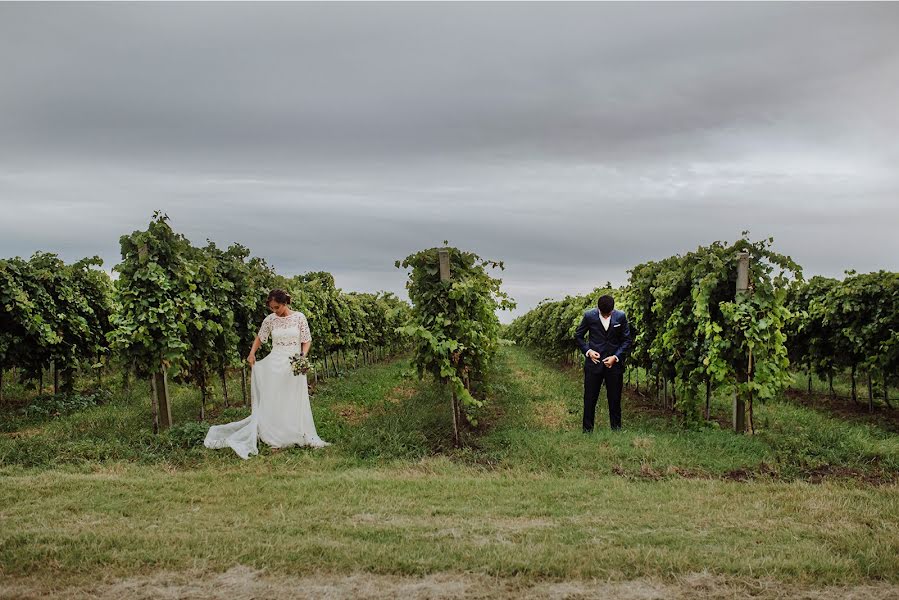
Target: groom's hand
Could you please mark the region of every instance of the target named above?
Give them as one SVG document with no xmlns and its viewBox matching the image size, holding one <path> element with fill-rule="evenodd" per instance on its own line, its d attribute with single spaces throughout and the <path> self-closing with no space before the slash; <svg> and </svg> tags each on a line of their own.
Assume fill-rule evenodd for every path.
<svg viewBox="0 0 899 600">
<path fill-rule="evenodd" d="M 612 355 L 602 360 L 604 365 L 608 368 L 612 367 L 614 364 L 618 362 L 618 360 L 617 356 L 613 355 Z"/>
<path fill-rule="evenodd" d="M 598 364 L 599 363 L 600 355 L 597 351 L 590 349 L 587 353 L 587 357 L 591 359 L 594 364 Z"/>
</svg>

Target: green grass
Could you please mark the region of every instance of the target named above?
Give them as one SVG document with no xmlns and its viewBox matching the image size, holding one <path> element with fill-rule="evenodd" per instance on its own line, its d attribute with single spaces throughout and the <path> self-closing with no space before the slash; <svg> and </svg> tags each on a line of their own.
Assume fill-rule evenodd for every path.
<svg viewBox="0 0 899 600">
<path fill-rule="evenodd" d="M 110 403 L 52 419 L 27 419 L 16 413 L 6 413 L 0 421 L 0 467 L 37 469 L 58 468 L 70 471 L 89 471 L 113 461 L 135 462 L 141 464 L 165 464 L 173 468 L 194 468 L 201 465 L 225 465 L 233 463 L 236 457 L 230 450 L 212 452 L 201 445 L 208 423 L 198 423 L 201 400 L 198 392 L 189 386 L 171 385 L 174 430 L 155 436 L 150 429 L 152 418 L 146 382 L 136 382 L 128 393 L 120 391 Z M 349 376 L 321 383 L 312 400 L 313 413 L 318 431 L 323 439 L 338 441 L 339 451 L 327 453 L 328 464 L 370 459 L 378 461 L 421 456 L 429 453 L 431 447 L 423 433 L 430 428 L 435 447 L 445 444 L 445 419 L 422 403 L 429 396 L 439 403 L 440 390 L 413 380 L 406 373 L 407 367 L 401 360 L 388 363 L 361 367 Z M 209 424 L 238 420 L 249 414 L 249 409 L 239 406 L 226 407 L 211 404 L 206 408 Z M 416 411 L 398 410 L 391 394 L 395 388 L 419 395 Z M 352 425 L 340 416 L 342 407 L 355 407 L 361 415 L 368 416 L 361 425 Z M 266 445 L 260 444 L 261 455 L 270 457 L 273 453 Z M 289 449 L 292 454 L 311 453 L 305 449 Z M 231 391 L 231 398 L 238 398 L 239 387 Z"/>
<path fill-rule="evenodd" d="M 419 574 L 450 570 L 472 570 L 491 574 L 562 578 L 667 576 L 707 569 L 723 574 L 763 576 L 822 583 L 876 579 L 896 580 L 899 572 L 899 499 L 881 490 L 809 485 L 753 484 L 687 480 L 641 483 L 616 477 L 590 478 L 478 471 L 441 459 L 430 459 L 400 468 L 354 468 L 324 472 L 305 469 L 302 461 L 170 473 L 155 467 L 89 474 L 50 473 L 10 477 L 4 483 L 1 563 L 6 574 L 54 571 L 73 574 L 82 570 L 124 575 L 162 568 L 180 570 L 197 564 L 219 571 L 237 563 L 288 573 L 361 570 L 379 573 Z"/>
<path fill-rule="evenodd" d="M 851 401 L 851 374 L 848 370 L 837 373 L 833 380 L 833 386 L 836 399 Z M 857 374 L 856 383 L 857 401 L 867 406 L 868 400 L 867 374 L 861 371 Z M 808 373 L 804 370 L 793 371 L 790 389 L 804 392 L 808 391 Z M 827 379 L 812 375 L 811 393 L 823 397 L 829 397 L 831 393 Z M 875 404 L 884 407 L 883 400 L 883 380 L 876 375 L 872 383 L 874 400 Z M 895 407 L 898 401 L 895 380 L 891 380 L 888 389 L 888 400 Z"/>
<path fill-rule="evenodd" d="M 608 431 L 604 392 L 600 400 L 597 429 L 591 436 L 580 433 L 581 377 L 579 371 L 558 369 L 515 347 L 503 349 L 481 392 L 489 399 L 480 432 L 468 433 L 466 449 L 452 449 L 447 391 L 411 377 L 402 361 L 366 366 L 320 386 L 312 401 L 318 432 L 335 446 L 317 450 L 296 448 L 276 451 L 260 446 L 261 455 L 244 462 L 230 451 L 199 447 L 206 425 L 196 423 L 200 400 L 191 389 L 175 385 L 176 430 L 157 437 L 150 433 L 146 390 L 135 384 L 132 395 L 117 394 L 110 403 L 46 420 L 5 414 L 0 433 L 0 576 L 25 581 L 35 590 L 105 575 L 126 577 L 165 569 L 223 571 L 237 563 L 286 574 L 367 572 L 406 575 L 471 572 L 530 580 L 672 578 L 703 572 L 743 579 L 771 578 L 794 585 L 848 584 L 881 581 L 899 584 L 899 436 L 870 423 L 847 420 L 805 406 L 777 403 L 757 408 L 758 435 L 740 436 L 715 428 L 684 430 L 668 414 L 632 397 L 624 399 L 624 432 Z M 213 409 L 214 423 L 242 417 L 245 408 Z M 716 412 L 727 410 L 723 399 L 716 401 Z"/>
<path fill-rule="evenodd" d="M 596 475 L 614 473 L 653 478 L 666 476 L 723 477 L 763 476 L 787 480 L 814 478 L 825 476 L 895 482 L 899 471 L 899 436 L 873 424 L 848 420 L 784 401 L 756 407 L 757 435 L 738 436 L 721 428 L 684 429 L 670 413 L 631 393 L 623 399 L 623 432 L 609 431 L 605 391 L 601 393 L 597 409 L 597 427 L 592 435 L 581 434 L 582 376 L 580 369 L 556 369 L 519 348 L 509 348 L 502 353 L 495 377 L 501 387 L 500 401 L 509 407 L 509 417 L 481 442 L 499 463 L 515 468 L 564 474 Z M 725 399 L 716 399 L 714 409 L 721 415 L 731 408 Z"/>
</svg>

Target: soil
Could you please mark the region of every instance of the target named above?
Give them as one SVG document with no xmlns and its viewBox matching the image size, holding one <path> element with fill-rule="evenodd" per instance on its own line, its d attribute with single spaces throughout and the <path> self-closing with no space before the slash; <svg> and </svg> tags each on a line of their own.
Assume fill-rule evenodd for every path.
<svg viewBox="0 0 899 600">
<path fill-rule="evenodd" d="M 632 600 L 690 599 L 700 597 L 710 599 L 749 599 L 882 600 L 899 598 L 899 585 L 882 582 L 852 585 L 815 586 L 765 579 L 733 578 L 705 573 L 696 573 L 669 579 L 641 579 L 626 581 L 538 581 L 465 573 L 438 573 L 419 577 L 360 573 L 350 574 L 274 575 L 245 566 L 236 566 L 223 573 L 191 572 L 162 572 L 126 578 L 106 578 L 94 584 L 59 585 L 49 586 L 24 579 L 0 583 L 0 599 L 99 600 L 168 600 L 207 599 L 248 600 L 262 598 L 366 599 L 395 598 L 430 600 L 447 599 L 507 599 L 524 597 L 539 599 L 597 599 L 614 598 Z"/>
</svg>

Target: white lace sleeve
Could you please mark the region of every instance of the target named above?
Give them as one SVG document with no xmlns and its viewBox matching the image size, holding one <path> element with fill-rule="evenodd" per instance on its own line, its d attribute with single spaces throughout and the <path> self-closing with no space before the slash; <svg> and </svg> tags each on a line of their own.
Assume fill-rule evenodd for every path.
<svg viewBox="0 0 899 600">
<path fill-rule="evenodd" d="M 312 342 L 311 332 L 307 320 L 303 314 L 300 314 L 298 320 L 299 321 L 300 341 L 301 343 Z"/>
<path fill-rule="evenodd" d="M 267 341 L 272 330 L 272 322 L 271 315 L 268 315 L 263 321 L 257 334 L 261 342 L 263 343 Z"/>
</svg>

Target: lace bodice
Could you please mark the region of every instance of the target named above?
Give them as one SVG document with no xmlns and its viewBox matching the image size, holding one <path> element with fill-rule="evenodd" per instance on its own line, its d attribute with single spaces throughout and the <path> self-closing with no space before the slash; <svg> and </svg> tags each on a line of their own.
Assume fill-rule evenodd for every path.
<svg viewBox="0 0 899 600">
<path fill-rule="evenodd" d="M 282 348 L 299 351 L 301 343 L 312 341 L 310 328 L 306 319 L 302 313 L 295 311 L 285 317 L 279 317 L 273 313 L 266 316 L 261 325 L 258 335 L 261 342 L 266 342 L 271 335 L 273 348 Z"/>
</svg>

